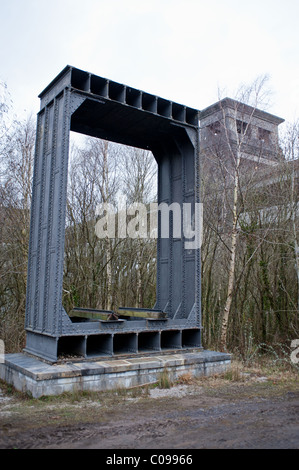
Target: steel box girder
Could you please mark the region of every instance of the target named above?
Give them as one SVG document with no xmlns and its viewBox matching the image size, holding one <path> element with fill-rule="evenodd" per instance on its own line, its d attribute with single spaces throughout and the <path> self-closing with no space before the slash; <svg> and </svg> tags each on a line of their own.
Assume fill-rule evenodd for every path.
<svg viewBox="0 0 299 470">
<path fill-rule="evenodd" d="M 49 338 L 44 342 L 48 351 L 47 357 L 55 357 L 59 337 L 96 334 L 94 322 L 74 324 L 62 307 L 62 290 L 69 139 L 69 133 L 73 131 L 127 145 L 152 150 L 158 164 L 158 202 L 199 203 L 199 164 L 198 111 L 80 70 L 68 65 L 39 96 L 41 100 L 41 109 L 38 114 L 32 200 L 26 307 L 27 350 L 43 357 L 43 336 Z M 170 239 L 158 239 L 157 268 L 157 299 L 154 308 L 167 312 L 168 320 L 159 325 L 160 330 L 175 328 L 200 328 L 200 249 L 190 253 L 184 250 L 184 238 L 175 241 L 170 233 Z M 153 327 L 146 321 L 126 322 L 104 331 L 111 334 L 118 328 L 129 333 L 129 329 L 145 331 Z"/>
</svg>

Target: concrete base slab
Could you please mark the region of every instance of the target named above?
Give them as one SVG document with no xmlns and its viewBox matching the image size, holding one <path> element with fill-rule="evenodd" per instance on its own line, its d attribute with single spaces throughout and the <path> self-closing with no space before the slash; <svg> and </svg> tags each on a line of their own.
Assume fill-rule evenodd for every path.
<svg viewBox="0 0 299 470">
<path fill-rule="evenodd" d="M 6 354 L 4 363 L 0 364 L 0 379 L 14 386 L 16 390 L 29 393 L 35 398 L 43 396 L 59 395 L 65 392 L 84 391 L 103 391 L 118 388 L 128 388 L 158 381 L 161 373 L 167 369 L 170 379 L 175 380 L 182 374 L 190 373 L 195 377 L 223 372 L 228 368 L 231 362 L 231 355 L 224 353 L 200 350 L 198 351 L 173 353 L 158 355 L 110 358 L 102 358 L 95 361 L 75 361 L 64 363 L 49 364 L 25 354 Z"/>
</svg>

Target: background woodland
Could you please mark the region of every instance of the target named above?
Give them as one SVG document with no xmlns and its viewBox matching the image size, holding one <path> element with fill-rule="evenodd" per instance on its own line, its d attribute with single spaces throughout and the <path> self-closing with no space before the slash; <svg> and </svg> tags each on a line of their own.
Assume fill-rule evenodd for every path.
<svg viewBox="0 0 299 470">
<path fill-rule="evenodd" d="M 203 344 L 206 349 L 225 348 L 246 358 L 253 354 L 257 348 L 278 343 L 289 345 L 291 340 L 299 337 L 299 291 L 298 178 L 299 122 L 285 124 L 280 137 L 279 171 L 274 176 L 260 171 L 259 165 L 243 170 L 241 157 L 231 155 L 229 166 L 221 149 L 201 157 L 202 200 L 204 207 L 202 258 L 202 306 Z M 99 239 L 95 234 L 96 206 L 102 202 L 116 203 L 119 194 L 124 194 L 129 202 L 155 203 L 157 196 L 157 166 L 151 152 L 122 146 L 97 139 L 85 138 L 79 141 L 72 134 L 70 150 L 63 292 L 63 303 L 68 313 L 75 306 L 106 309 L 110 310 L 119 306 L 154 307 L 156 292 L 156 241 L 152 239 Z M 32 179 L 35 139 L 35 117 L 30 116 L 25 120 L 20 120 L 13 115 L 13 108 L 5 85 L 1 84 L 0 118 L 0 338 L 4 340 L 7 353 L 21 351 L 25 343 L 24 325 Z M 252 98 L 252 88 L 247 87 L 246 92 L 236 98 L 244 101 Z M 255 89 L 256 105 L 263 109 L 260 90 Z"/>
</svg>

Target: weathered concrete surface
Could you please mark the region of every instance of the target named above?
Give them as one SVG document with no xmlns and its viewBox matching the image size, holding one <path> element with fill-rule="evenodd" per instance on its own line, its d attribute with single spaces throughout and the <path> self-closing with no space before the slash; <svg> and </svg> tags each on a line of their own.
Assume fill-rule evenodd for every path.
<svg viewBox="0 0 299 470">
<path fill-rule="evenodd" d="M 34 398 L 38 398 L 44 395 L 58 395 L 65 392 L 82 391 L 100 391 L 123 387 L 128 388 L 149 383 L 153 383 L 159 380 L 160 374 L 166 369 L 171 379 L 175 379 L 183 374 L 190 373 L 195 377 L 222 372 L 230 365 L 231 359 L 229 354 L 211 351 L 187 351 L 177 353 L 135 357 L 125 357 L 105 360 L 89 361 L 75 361 L 52 365 L 25 354 L 10 354 L 5 356 L 5 362 L 0 365 L 0 378 L 13 386 L 19 391 L 31 393 Z"/>
</svg>

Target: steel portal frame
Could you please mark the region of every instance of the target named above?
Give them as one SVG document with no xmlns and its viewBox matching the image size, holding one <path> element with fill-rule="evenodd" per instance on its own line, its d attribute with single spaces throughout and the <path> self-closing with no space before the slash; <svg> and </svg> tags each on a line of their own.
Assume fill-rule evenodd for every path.
<svg viewBox="0 0 299 470">
<path fill-rule="evenodd" d="M 132 319 L 125 321 L 73 322 L 62 306 L 62 292 L 68 161 L 70 131 L 76 132 L 139 148 L 151 150 L 158 164 L 158 203 L 189 203 L 193 206 L 200 201 L 199 164 L 199 111 L 89 73 L 67 65 L 39 96 L 41 105 L 37 118 L 36 143 L 33 181 L 25 321 L 26 339 L 25 351 L 51 362 L 56 362 L 61 354 L 78 353 L 86 358 L 139 352 L 201 347 L 201 282 L 200 249 L 186 250 L 184 246 L 184 234 L 180 239 L 172 237 L 172 219 L 170 215 L 170 235 L 168 239 L 161 237 L 161 222 L 158 218 L 156 303 L 154 307 L 167 313 L 167 319 Z"/>
</svg>

